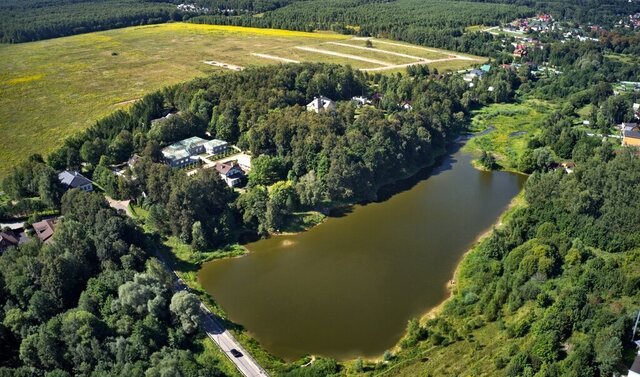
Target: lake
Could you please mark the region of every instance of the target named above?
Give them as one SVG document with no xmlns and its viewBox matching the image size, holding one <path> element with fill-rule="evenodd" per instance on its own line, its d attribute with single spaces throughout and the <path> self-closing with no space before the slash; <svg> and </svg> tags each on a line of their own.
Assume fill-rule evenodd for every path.
<svg viewBox="0 0 640 377">
<path fill-rule="evenodd" d="M 341 360 L 358 357 L 373 358 L 394 347 L 404 333 L 408 319 L 419 317 L 447 298 L 446 286 L 462 256 L 483 232 L 488 231 L 522 187 L 526 177 L 506 172 L 483 172 L 471 167 L 471 156 L 459 150 L 459 144 L 438 166 L 390 189 L 394 194 L 382 201 L 352 208 L 303 233 L 277 236 L 246 245 L 251 252 L 243 257 L 214 261 L 204 264 L 199 274 L 200 283 L 224 309 L 232 321 L 242 325 L 271 353 L 286 360 L 292 360 L 307 354 L 323 355 Z"/>
</svg>

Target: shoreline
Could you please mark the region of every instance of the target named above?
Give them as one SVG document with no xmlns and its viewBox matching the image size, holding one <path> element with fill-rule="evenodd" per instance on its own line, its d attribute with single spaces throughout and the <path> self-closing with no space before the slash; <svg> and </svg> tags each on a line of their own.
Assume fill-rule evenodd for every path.
<svg viewBox="0 0 640 377">
<path fill-rule="evenodd" d="M 427 311 L 419 317 L 419 321 L 422 325 L 426 321 L 433 318 L 439 314 L 447 302 L 455 295 L 459 280 L 460 269 L 464 261 L 471 253 L 475 251 L 478 246 L 497 229 L 499 229 L 504 223 L 504 217 L 508 215 L 510 211 L 519 206 L 523 191 L 522 191 L 512 199 L 498 218 L 491 226 L 477 236 L 475 240 L 471 243 L 469 248 L 463 253 L 457 263 L 452 275 L 452 279 L 445 284 L 446 298 L 436 306 Z"/>
<path fill-rule="evenodd" d="M 520 205 L 524 189 L 514 196 L 501 212 L 496 221 L 480 232 L 456 262 L 451 278 L 445 283 L 443 299 L 435 306 L 416 317 L 421 325 L 440 314 L 447 303 L 454 297 L 458 285 L 461 266 L 470 253 L 472 253 L 485 238 L 491 235 L 493 231 L 501 226 L 512 209 Z M 429 165 L 414 169 L 396 182 L 410 182 L 412 186 L 430 177 L 433 171 L 447 156 L 463 149 L 467 142 L 476 135 L 464 132 L 450 142 L 438 157 L 434 158 Z M 394 186 L 392 182 L 377 187 L 376 200 L 349 204 L 340 203 L 330 207 L 328 213 L 343 208 L 348 208 L 358 205 L 365 205 L 378 202 L 381 196 L 387 200 L 392 196 L 407 190 L 399 185 Z M 325 215 L 321 221 L 299 231 L 270 233 L 268 237 L 287 236 L 294 236 L 310 230 L 324 223 L 332 215 Z M 240 258 L 254 252 L 246 246 L 252 242 L 244 244 L 237 244 L 244 250 L 243 254 L 211 259 L 200 263 L 197 276 L 205 263 L 210 263 L 229 258 Z M 397 343 L 389 350 L 395 353 L 400 350 L 400 345 L 406 334 L 406 328 Z M 372 362 L 378 362 L 382 360 L 382 354 L 375 357 L 362 359 Z M 497 169 L 505 172 L 523 175 L 524 173 L 501 169 Z M 395 188 L 389 193 L 382 193 L 384 187 Z M 350 363 L 356 359 L 349 359 L 339 360 L 340 363 Z M 469 155 L 474 156 L 470 151 L 464 151 Z M 471 166 L 477 169 L 472 159 Z M 255 339 L 251 334 L 250 338 Z M 199 283 L 199 277 L 196 278 Z"/>
<path fill-rule="evenodd" d="M 456 293 L 456 289 L 458 285 L 460 270 L 464 261 L 479 245 L 486 238 L 492 234 L 494 230 L 500 227 L 504 224 L 504 218 L 515 208 L 521 205 L 520 201 L 524 191 L 524 188 L 520 193 L 513 198 L 506 207 L 495 222 L 482 232 L 471 242 L 469 247 L 461 256 L 457 262 L 451 278 L 445 285 L 445 298 L 437 305 L 427 310 L 417 318 L 420 325 L 424 325 L 426 321 L 434 318 L 439 315 L 447 303 L 453 298 Z M 389 351 L 396 352 L 401 350 L 400 344 L 406 336 L 406 329 L 401 338 Z M 365 360 L 372 362 L 379 362 L 383 359 L 381 354 L 379 357 Z M 354 359 L 349 359 L 348 362 Z"/>
</svg>

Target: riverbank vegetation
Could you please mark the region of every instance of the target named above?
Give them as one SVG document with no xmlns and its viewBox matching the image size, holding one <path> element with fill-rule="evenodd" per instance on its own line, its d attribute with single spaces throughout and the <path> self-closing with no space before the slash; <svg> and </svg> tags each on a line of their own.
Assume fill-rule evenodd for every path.
<svg viewBox="0 0 640 377">
<path fill-rule="evenodd" d="M 622 77 L 638 69 L 637 64 L 603 60 L 604 51 L 591 43 L 556 47 L 565 52 L 556 56 L 555 61 L 564 73 L 561 79 L 544 78 L 521 87 L 519 95 L 525 97 L 520 106 L 537 97 L 551 102 L 534 122 L 528 122 L 531 134 L 518 144 L 517 153 L 507 154 L 508 168 L 532 174 L 525 185 L 524 202 L 517 205 L 501 223 L 467 255 L 459 267 L 452 295 L 435 317 L 425 319 L 419 326 L 412 324 L 390 364 L 374 365 L 380 375 L 454 375 L 468 373 L 481 376 L 603 376 L 625 371 L 635 355 L 631 332 L 640 299 L 640 250 L 638 246 L 640 217 L 637 149 L 620 147 L 619 139 L 589 136 L 585 130 L 611 132 L 612 125 L 633 119 L 629 107 L 638 98 L 633 94 L 613 95 L 612 88 L 593 77 L 606 74 Z M 500 132 L 490 131 L 471 146 L 483 145 L 487 150 L 499 145 Z M 521 128 L 518 117 L 529 116 L 531 110 L 519 108 L 511 123 L 501 127 Z M 503 105 L 492 105 L 482 110 L 497 117 Z M 581 120 L 585 107 L 592 109 L 587 127 Z M 590 67 L 592 74 L 584 74 L 590 63 L 603 62 Z M 507 140 L 506 147 L 516 149 Z"/>
</svg>

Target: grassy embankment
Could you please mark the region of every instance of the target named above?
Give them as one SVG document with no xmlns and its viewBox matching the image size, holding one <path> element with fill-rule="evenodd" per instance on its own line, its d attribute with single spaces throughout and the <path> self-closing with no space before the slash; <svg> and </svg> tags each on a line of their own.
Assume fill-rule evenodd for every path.
<svg viewBox="0 0 640 377">
<path fill-rule="evenodd" d="M 204 64 L 205 59 L 244 67 L 254 65 L 279 64 L 280 60 L 252 55 L 257 53 L 304 62 L 317 62 L 350 64 L 355 68 L 376 68 L 382 65 L 295 48 L 301 46 L 333 51 L 366 58 L 378 58 L 393 66 L 399 57 L 381 52 L 382 49 L 411 48 L 379 44 L 375 52 L 335 45 L 326 42 L 347 42 L 351 37 L 327 32 L 311 33 L 281 30 L 178 23 L 171 23 L 105 31 L 29 43 L 0 46 L 0 132 L 5 137 L 0 149 L 0 178 L 6 175 L 12 166 L 33 153 L 47 154 L 56 148 L 67 137 L 90 126 L 98 119 L 128 105 L 135 100 L 152 91 L 225 68 Z M 480 60 L 454 60 L 434 64 L 440 71 L 449 68 L 453 70 L 472 65 Z M 418 48 L 413 55 L 422 56 Z M 393 69 L 380 72 L 394 73 Z"/>
</svg>

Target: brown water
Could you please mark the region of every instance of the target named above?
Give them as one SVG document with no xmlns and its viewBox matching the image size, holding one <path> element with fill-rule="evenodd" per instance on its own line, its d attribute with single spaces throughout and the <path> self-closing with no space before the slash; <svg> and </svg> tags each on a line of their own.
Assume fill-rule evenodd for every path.
<svg viewBox="0 0 640 377">
<path fill-rule="evenodd" d="M 266 349 L 275 355 L 290 360 L 309 353 L 341 359 L 360 357 L 375 357 L 394 346 L 402 336 L 408 320 L 420 316 L 446 299 L 446 285 L 462 255 L 482 233 L 492 225 L 522 187 L 525 177 L 503 172 L 480 172 L 470 165 L 470 156 L 458 151 L 446 158 L 428 177 L 412 184 L 383 202 L 354 207 L 350 213 L 330 218 L 324 223 L 306 232 L 291 236 L 279 236 L 246 245 L 251 253 L 243 257 L 210 262 L 204 265 L 199 274 L 200 283 L 222 306 L 232 321 L 244 325 Z"/>
</svg>

